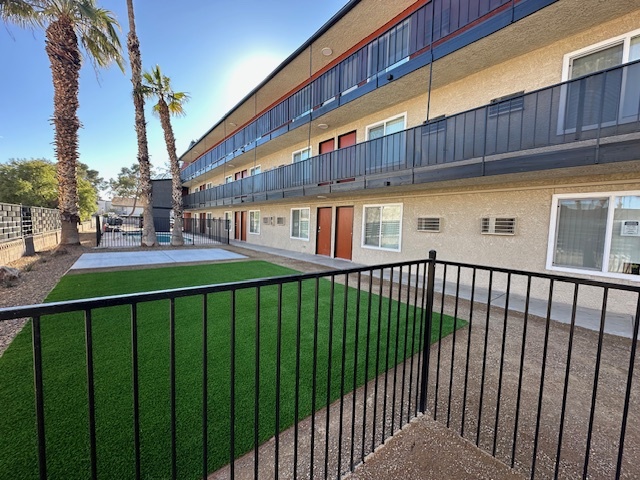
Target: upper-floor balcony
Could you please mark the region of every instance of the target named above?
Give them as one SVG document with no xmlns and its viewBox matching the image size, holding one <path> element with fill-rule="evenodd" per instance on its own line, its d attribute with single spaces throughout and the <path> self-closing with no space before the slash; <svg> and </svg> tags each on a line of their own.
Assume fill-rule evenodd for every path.
<svg viewBox="0 0 640 480">
<path fill-rule="evenodd" d="M 437 119 L 407 130 L 313 157 L 223 185 L 193 193 L 184 197 L 184 208 L 193 209 L 249 202 L 256 202 L 300 196 L 431 182 L 635 160 L 640 160 L 640 62 L 637 61 L 528 93 L 513 96 L 461 113 Z"/>
</svg>

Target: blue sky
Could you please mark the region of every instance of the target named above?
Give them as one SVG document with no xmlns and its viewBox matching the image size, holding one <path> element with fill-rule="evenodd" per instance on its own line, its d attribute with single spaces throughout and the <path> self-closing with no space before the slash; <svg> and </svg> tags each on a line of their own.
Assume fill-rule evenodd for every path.
<svg viewBox="0 0 640 480">
<path fill-rule="evenodd" d="M 141 44 L 143 69 L 148 70 L 157 63 L 171 79 L 174 89 L 188 92 L 192 98 L 186 106 L 187 117 L 173 119 L 178 155 L 186 151 L 190 141 L 200 137 L 247 93 L 345 4 L 348 0 L 281 0 L 275 1 L 253 0 L 216 1 L 194 0 L 134 0 L 137 29 Z M 4 67 L 0 79 L 0 91 L 4 92 L 0 116 L 0 163 L 13 158 L 55 158 L 52 142 L 54 133 L 50 120 L 53 110 L 53 91 L 48 59 L 44 47 L 44 34 L 39 31 L 26 31 L 12 25 L 0 25 L 0 58 Z M 133 107 L 130 97 L 131 87 L 125 38 L 128 28 L 125 0 L 96 0 L 99 5 L 114 12 L 122 26 L 122 41 L 127 68 L 125 75 L 115 66 L 96 73 L 89 62 L 85 62 L 81 72 L 79 117 L 83 127 L 79 133 L 80 160 L 99 172 L 106 180 L 116 176 L 121 167 L 134 164 L 137 152 Z M 163 168 L 168 158 L 160 125 L 147 106 L 149 149 L 154 166 Z"/>
</svg>

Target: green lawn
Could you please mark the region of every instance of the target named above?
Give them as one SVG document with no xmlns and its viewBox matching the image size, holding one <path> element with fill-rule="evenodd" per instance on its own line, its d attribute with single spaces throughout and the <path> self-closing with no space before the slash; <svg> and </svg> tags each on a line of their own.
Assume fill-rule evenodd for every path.
<svg viewBox="0 0 640 480">
<path fill-rule="evenodd" d="M 419 325 L 414 323 L 414 307 L 410 307 L 407 324 L 405 306 L 361 292 L 359 318 L 356 314 L 357 290 L 334 284 L 333 350 L 329 369 L 330 281 L 321 280 L 319 301 L 316 408 L 326 405 L 328 374 L 331 370 L 331 400 L 339 398 L 345 295 L 347 299 L 346 332 L 346 391 L 352 391 L 356 328 L 359 336 L 358 367 L 358 386 L 376 374 L 376 339 L 381 338 L 379 359 L 381 372 L 388 356 L 390 368 L 395 360 L 395 337 L 399 335 L 399 361 L 404 354 L 405 329 L 408 325 L 407 355 L 417 351 Z M 83 315 L 77 313 L 43 318 L 42 327 L 47 458 L 50 478 L 86 478 L 89 471 L 88 417 Z M 101 478 L 132 478 L 134 474 L 130 307 L 119 307 L 93 310 L 93 327 L 98 473 Z M 169 301 L 156 301 L 138 306 L 140 421 L 143 478 L 157 479 L 170 477 Z M 29 324 L 0 359 L 0 478 L 36 478 L 37 470 L 31 331 Z M 174 288 L 291 274 L 291 270 L 262 261 L 219 264 L 64 276 L 46 300 L 53 301 Z M 197 478 L 201 470 L 202 352 L 202 297 L 176 299 L 176 373 L 178 474 L 180 478 Z M 209 471 L 213 471 L 229 462 L 230 360 L 230 293 L 208 295 Z M 256 309 L 256 292 L 238 291 L 236 299 L 236 436 L 235 449 L 236 457 L 253 448 Z M 277 323 L 278 287 L 266 287 L 261 290 L 259 435 L 262 442 L 275 434 Z M 281 429 L 294 423 L 296 355 L 297 284 L 283 286 L 281 374 Z M 311 413 L 313 366 L 315 280 L 302 282 L 300 381 L 300 419 Z M 371 320 L 370 369 L 364 374 L 368 305 L 371 300 Z M 452 332 L 454 319 L 444 317 L 443 336 Z M 439 320 L 435 318 L 432 340 L 436 340 Z M 392 340 L 387 353 L 387 332 Z M 395 330 L 399 314 L 400 328 Z"/>
</svg>

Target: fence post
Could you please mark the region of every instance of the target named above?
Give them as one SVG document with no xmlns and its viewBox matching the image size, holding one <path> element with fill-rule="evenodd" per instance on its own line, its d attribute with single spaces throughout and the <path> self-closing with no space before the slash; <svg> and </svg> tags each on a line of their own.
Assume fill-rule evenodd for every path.
<svg viewBox="0 0 640 480">
<path fill-rule="evenodd" d="M 102 233 L 101 229 L 100 218 L 100 214 L 96 215 L 96 247 L 100 246 Z"/>
<path fill-rule="evenodd" d="M 425 318 L 424 343 L 422 363 L 422 368 L 420 384 L 420 400 L 419 409 L 423 415 L 426 411 L 426 403 L 429 366 L 430 350 L 433 313 L 434 289 L 434 283 L 436 260 L 436 251 L 431 249 L 429 253 L 428 274 L 426 292 L 426 302 L 424 314 Z"/>
</svg>

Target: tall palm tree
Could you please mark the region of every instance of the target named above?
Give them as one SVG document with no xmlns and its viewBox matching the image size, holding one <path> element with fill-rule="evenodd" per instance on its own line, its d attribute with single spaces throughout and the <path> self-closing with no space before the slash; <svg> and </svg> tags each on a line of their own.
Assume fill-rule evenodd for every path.
<svg viewBox="0 0 640 480">
<path fill-rule="evenodd" d="M 129 31 L 127 38 L 127 44 L 132 73 L 133 95 L 133 100 L 135 111 L 135 126 L 138 144 L 138 161 L 140 169 L 140 196 L 143 200 L 143 228 L 141 240 L 142 245 L 149 247 L 158 245 L 153 217 L 151 176 L 144 107 L 144 97 L 142 93 L 142 66 L 139 40 L 136 33 L 134 13 L 133 0 L 127 0 Z"/>
<path fill-rule="evenodd" d="M 62 223 L 60 244 L 79 244 L 78 225 L 80 219 L 79 212 L 76 170 L 78 158 L 78 131 L 81 125 L 77 115 L 78 106 L 79 75 L 82 62 L 81 45 L 94 67 L 105 67 L 114 62 L 124 71 L 120 44 L 116 30 L 120 26 L 112 13 L 97 6 L 94 0 L 0 0 L 0 18 L 19 25 L 36 25 L 45 29 L 45 49 L 50 61 L 54 91 L 54 113 L 52 121 L 55 130 L 54 141 L 57 163 L 58 191 L 58 205 Z"/>
<path fill-rule="evenodd" d="M 180 170 L 176 153 L 175 138 L 171 123 L 170 116 L 184 116 L 184 104 L 189 100 L 189 95 L 184 92 L 176 92 L 172 89 L 169 78 L 161 73 L 160 67 L 156 65 L 150 72 L 144 72 L 141 91 L 144 97 L 158 99 L 153 111 L 159 116 L 164 133 L 165 140 L 170 161 L 170 166 L 172 177 L 172 203 L 174 218 L 174 225 L 171 238 L 171 245 L 177 246 L 185 244 L 182 233 L 183 225 L 182 186 L 180 178 Z"/>
<path fill-rule="evenodd" d="M 14 23 L 21 24 L 33 24 L 35 19 L 32 2 L 25 0 L 0 0 L 0 19 Z"/>
<path fill-rule="evenodd" d="M 80 44 L 95 67 L 105 67 L 114 62 L 124 71 L 120 43 L 115 29 L 120 27 L 112 13 L 97 6 L 94 0 L 38 0 L 36 4 L 37 13 L 41 23 L 45 25 L 46 51 L 50 61 L 54 91 L 54 111 L 53 122 L 55 130 L 54 142 L 57 160 L 59 206 L 62 228 L 60 244 L 79 244 L 78 226 L 79 218 L 76 170 L 78 157 L 78 131 L 80 124 L 77 114 L 78 106 L 79 75 L 82 62 Z"/>
</svg>

